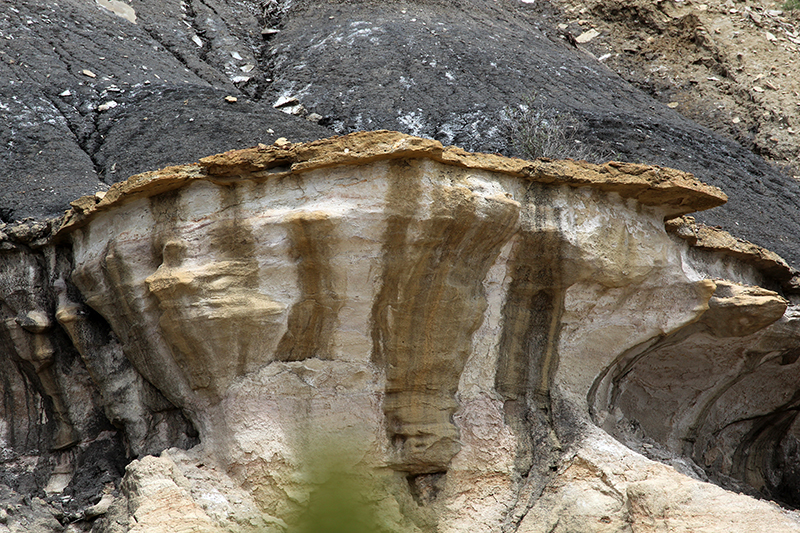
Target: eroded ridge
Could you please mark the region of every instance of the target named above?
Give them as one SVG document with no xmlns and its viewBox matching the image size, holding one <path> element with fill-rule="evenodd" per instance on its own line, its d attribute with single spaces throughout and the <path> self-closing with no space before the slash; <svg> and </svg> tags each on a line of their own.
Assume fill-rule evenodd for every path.
<svg viewBox="0 0 800 533">
<path fill-rule="evenodd" d="M 380 130 L 304 144 L 280 143 L 203 158 L 200 163 L 133 176 L 104 195 L 79 199 L 61 221 L 50 244 L 68 252 L 51 273 L 30 279 L 53 279 L 59 318 L 89 367 L 99 370 L 124 361 L 141 398 L 151 386 L 165 403 L 182 411 L 200 443 L 186 452 L 174 448 L 155 459 L 144 429 L 129 412 L 118 423 L 144 453 L 130 465 L 115 501 L 140 524 L 167 528 L 160 511 L 183 508 L 201 528 L 282 528 L 299 520 L 329 481 L 344 474 L 381 528 L 393 531 L 557 531 L 563 521 L 574 531 L 631 531 L 630 527 L 678 520 L 690 529 L 717 522 L 737 532 L 767 525 L 773 531 L 797 531 L 799 522 L 780 510 L 689 477 L 641 455 L 685 466 L 689 474 L 729 480 L 792 503 L 798 334 L 790 273 L 775 257 L 742 244 L 691 246 L 705 234 L 665 220 L 722 203 L 725 195 L 678 171 L 642 165 L 541 160 L 525 161 L 443 147 L 436 142 Z M 57 384 L 41 388 L 60 427 L 79 432 L 69 401 Z M 13 323 L 34 342 L 56 322 L 22 312 L 15 303 Z M 85 333 L 88 320 L 101 320 L 112 339 L 101 344 Z M 121 379 L 94 379 L 105 398 L 113 398 Z M 47 381 L 47 363 L 26 375 Z M 682 504 L 665 503 L 662 495 L 675 493 Z M 27 362 L 43 351 L 13 356 Z M 141 414 L 156 409 L 137 399 Z M 96 318 L 79 318 L 84 305 Z M 48 310 L 46 293 L 35 307 Z M 160 429 L 176 432 L 178 419 Z"/>
<path fill-rule="evenodd" d="M 498 155 L 471 153 L 456 147 L 443 147 L 440 142 L 388 131 L 358 133 L 301 144 L 284 143 L 228 152 L 204 158 L 197 164 L 174 167 L 138 175 L 113 186 L 103 196 L 87 196 L 75 201 L 63 222 L 62 231 L 82 224 L 94 214 L 139 197 L 153 195 L 181 187 L 188 181 L 199 179 L 216 181 L 244 177 L 251 179 L 274 178 L 342 165 L 356 165 L 392 159 L 426 158 L 460 168 L 492 171 L 541 183 L 593 188 L 607 192 L 615 192 L 626 198 L 634 198 L 642 204 L 662 207 L 669 218 L 722 205 L 728 198 L 717 188 L 701 183 L 690 174 L 672 169 L 631 163 L 609 162 L 600 166 L 581 161 L 543 159 L 532 161 L 502 157 Z"/>
</svg>

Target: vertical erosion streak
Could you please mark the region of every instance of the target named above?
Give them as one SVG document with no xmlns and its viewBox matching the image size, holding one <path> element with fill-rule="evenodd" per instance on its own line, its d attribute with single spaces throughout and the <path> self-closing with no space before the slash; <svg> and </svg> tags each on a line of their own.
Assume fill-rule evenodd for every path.
<svg viewBox="0 0 800 533">
<path fill-rule="evenodd" d="M 193 390 L 204 390 L 203 394 L 216 401 L 236 377 L 245 374 L 270 360 L 269 341 L 277 336 L 283 307 L 260 292 L 256 243 L 250 222 L 243 211 L 239 188 L 235 186 L 219 187 L 220 208 L 201 225 L 183 224 L 184 217 L 162 218 L 165 209 L 153 209 L 158 227 L 154 243 L 162 261 L 154 273 L 145 279 L 146 287 L 156 299 L 161 310 L 159 326 L 180 370 Z"/>
<path fill-rule="evenodd" d="M 198 289 L 208 300 L 207 307 L 214 308 L 216 299 L 225 312 L 212 311 L 206 316 L 215 318 L 208 324 L 224 332 L 230 347 L 229 361 L 235 370 L 234 375 L 242 375 L 246 372 L 249 359 L 256 359 L 258 331 L 263 329 L 264 310 L 258 303 L 259 269 L 256 257 L 256 246 L 252 228 L 242 211 L 239 186 L 220 187 L 220 213 L 232 213 L 218 221 L 210 231 L 210 249 L 217 264 L 223 266 L 217 271 L 212 269 L 198 279 L 203 285 Z M 226 294 L 220 299 L 211 287 L 223 289 Z M 226 342 L 222 339 L 217 344 L 217 351 L 221 351 Z"/>
<path fill-rule="evenodd" d="M 15 253 L 8 253 L 0 271 L 0 286 L 0 362 L 3 366 L 4 370 L 0 376 L 0 394 L 2 401 L 0 415 L 5 421 L 15 417 L 15 424 L 9 424 L 2 428 L 0 435 L 4 440 L 4 448 L 22 454 L 30 454 L 30 451 L 47 445 L 48 434 L 55 434 L 56 416 L 43 416 L 42 409 L 53 412 L 52 405 L 48 405 L 49 398 L 38 378 L 32 363 L 21 356 L 20 351 L 26 348 L 25 335 L 19 332 L 16 320 L 18 303 L 14 304 L 15 296 L 6 289 L 15 289 L 15 285 L 7 283 L 14 280 L 19 271 L 8 263 L 24 264 L 24 258 Z"/>
<path fill-rule="evenodd" d="M 472 348 L 472 335 L 479 326 L 487 306 L 482 281 L 501 249 L 517 228 L 518 206 L 513 202 L 478 197 L 465 187 L 442 187 L 431 191 L 433 198 L 429 216 L 420 218 L 417 202 L 420 197 L 420 170 L 415 162 L 393 162 L 391 191 L 387 200 L 389 213 L 384 245 L 383 285 L 373 307 L 374 360 L 386 368 L 386 395 L 384 407 L 389 435 L 394 451 L 392 464 L 395 469 L 415 474 L 443 472 L 459 448 L 457 431 L 451 419 L 456 407 L 455 395 L 462 370 Z"/>
<path fill-rule="evenodd" d="M 731 476 L 744 481 L 762 493 L 791 505 L 796 504 L 800 490 L 797 486 L 798 474 L 792 464 L 786 464 L 781 456 L 783 452 L 782 445 L 800 413 L 800 391 L 796 391 L 790 399 L 771 413 L 756 417 L 749 422 L 752 426 L 735 450 L 732 457 Z M 794 449 L 792 455 L 798 453 Z"/>
<path fill-rule="evenodd" d="M 499 357 L 495 382 L 496 391 L 505 399 L 506 421 L 520 435 L 520 448 L 518 452 L 518 468 L 525 472 L 532 464 L 531 448 L 536 448 L 544 457 L 557 442 L 553 433 L 550 409 L 550 391 L 553 374 L 558 364 L 558 339 L 567 283 L 564 279 L 564 249 L 567 244 L 559 228 L 559 209 L 551 206 L 547 196 L 529 195 L 527 206 L 528 212 L 523 215 L 522 229 L 507 270 L 511 279 L 503 312 L 503 326 L 499 348 Z"/>
<path fill-rule="evenodd" d="M 287 221 L 292 245 L 292 255 L 297 264 L 301 294 L 300 299 L 293 305 L 289 314 L 287 329 L 278 346 L 276 359 L 284 361 L 298 361 L 313 357 L 330 360 L 333 333 L 338 321 L 338 315 L 343 303 L 343 295 L 336 282 L 331 265 L 331 247 L 334 237 L 334 224 L 324 212 L 300 213 Z"/>
</svg>

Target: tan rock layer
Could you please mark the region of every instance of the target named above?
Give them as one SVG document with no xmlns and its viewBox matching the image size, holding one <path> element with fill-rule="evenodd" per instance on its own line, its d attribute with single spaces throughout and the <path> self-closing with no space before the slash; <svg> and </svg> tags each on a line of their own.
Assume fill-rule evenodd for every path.
<svg viewBox="0 0 800 533">
<path fill-rule="evenodd" d="M 695 223 L 695 219 L 689 215 L 670 220 L 666 224 L 667 231 L 685 240 L 694 247 L 715 252 L 719 252 L 751 265 L 769 277 L 779 281 L 785 291 L 792 293 L 800 292 L 800 273 L 788 265 L 784 259 L 774 252 L 734 236 L 724 230 L 717 228 Z"/>
<path fill-rule="evenodd" d="M 343 469 L 377 482 L 364 496 L 389 530 L 457 532 L 631 531 L 664 529 L 675 514 L 692 525 L 717 522 L 736 506 L 764 514 L 771 531 L 798 530 L 775 510 L 751 507 L 743 497 L 708 488 L 637 456 L 589 422 L 594 422 L 629 445 L 702 462 L 713 473 L 734 477 L 771 497 L 793 487 L 793 478 L 768 465 L 782 461 L 783 442 L 793 444 L 797 397 L 782 392 L 796 390 L 798 314 L 779 294 L 755 286 L 763 276 L 711 252 L 692 253 L 664 231 L 664 217 L 721 203 L 724 195 L 679 172 L 639 165 L 517 160 L 465 152 L 431 141 L 389 132 L 372 132 L 301 145 L 286 142 L 209 157 L 196 164 L 133 177 L 105 194 L 76 201 L 61 230 L 71 241 L 71 282 L 120 340 L 93 357 L 109 359 L 121 350 L 142 377 L 190 417 L 201 443 L 184 454 L 174 449 L 130 464 L 119 500 L 105 511 L 132 531 L 216 529 L 267 513 L 264 523 L 295 523 L 328 475 L 318 465 L 341 453 Z M 718 250 L 755 258 L 772 256 L 723 239 Z M 68 316 L 66 301 L 58 316 L 80 349 L 77 312 Z M 35 332 L 45 324 L 20 314 L 21 306 L 8 319 Z M 133 409 L 117 417 L 132 435 L 138 430 Z M 746 510 L 732 520 L 738 531 L 752 531 Z M 691 494 L 679 502 L 671 495 L 682 486 Z M 107 412 L 120 413 L 119 400 Z"/>
<path fill-rule="evenodd" d="M 418 165 L 399 161 L 391 163 L 393 175 L 400 178 L 392 182 L 387 203 L 389 215 L 384 237 L 383 284 L 372 310 L 374 351 L 373 359 L 387 367 L 387 378 L 385 410 L 392 440 L 398 450 L 393 462 L 394 469 L 418 473 L 442 472 L 459 448 L 455 427 L 449 421 L 456 409 L 455 394 L 464 365 L 472 350 L 472 335 L 481 322 L 486 305 L 482 281 L 504 245 L 516 231 L 519 204 L 502 196 L 493 197 L 481 207 L 479 199 L 465 187 L 436 191 L 436 210 L 429 219 L 420 220 L 423 172 Z"/>
<path fill-rule="evenodd" d="M 65 215 L 58 233 L 82 226 L 96 213 L 143 196 L 148 197 L 179 188 L 188 181 L 198 179 L 217 181 L 248 174 L 248 179 L 277 178 L 289 174 L 342 165 L 358 165 L 388 159 L 426 158 L 463 168 L 488 170 L 547 184 L 563 184 L 575 187 L 590 187 L 635 199 L 643 204 L 661 206 L 669 218 L 718 206 L 727 202 L 727 196 L 717 188 L 701 183 L 690 174 L 676 170 L 647 165 L 611 161 L 600 166 L 582 161 L 541 159 L 532 161 L 504 157 L 500 155 L 471 153 L 455 147 L 445 147 L 437 141 L 410 136 L 396 132 L 383 131 L 364 132 L 299 144 L 284 143 L 232 151 L 204 158 L 197 164 L 171 167 L 158 171 L 139 174 L 113 186 L 104 196 L 85 196 L 71 203 L 72 208 Z"/>
</svg>

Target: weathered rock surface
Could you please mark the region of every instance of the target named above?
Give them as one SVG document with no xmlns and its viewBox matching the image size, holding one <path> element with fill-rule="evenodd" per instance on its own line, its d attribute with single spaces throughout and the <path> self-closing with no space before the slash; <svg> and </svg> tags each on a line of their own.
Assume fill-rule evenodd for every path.
<svg viewBox="0 0 800 533">
<path fill-rule="evenodd" d="M 372 531 L 443 531 L 800 531 L 800 518 L 790 511 L 709 483 L 796 506 L 798 323 L 792 272 L 779 258 L 744 242 L 728 249 L 686 220 L 664 227 L 664 219 L 721 204 L 726 195 L 682 172 L 643 165 L 519 160 L 443 147 L 438 142 L 381 130 L 298 145 L 284 142 L 204 158 L 198 163 L 142 174 L 112 186 L 106 194 L 83 197 L 56 224 L 26 230 L 8 227 L 0 257 L 10 267 L 2 298 L 5 393 L 3 438 L 15 490 L 37 495 L 64 527 L 105 532 L 293 530 L 326 508 L 328 486 L 366 513 Z M 83 466 L 99 442 L 115 443 L 117 463 L 90 475 Z M 78 501 L 64 508 L 59 499 L 72 493 Z"/>
<path fill-rule="evenodd" d="M 713 134 L 646 96 L 559 37 L 547 2 L 309 2 L 63 0 L 56 4 L 21 0 L 0 11 L 0 224 L 34 216 L 40 222 L 0 227 L 0 357 L 2 361 L 0 528 L 15 531 L 283 530 L 322 499 L 328 477 L 380 510 L 375 519 L 390 529 L 512 531 L 797 530 L 794 516 L 684 475 L 798 507 L 797 344 L 797 260 L 799 185 L 735 143 Z M 683 173 L 643 165 L 525 162 L 443 148 L 433 141 L 388 134 L 248 150 L 125 180 L 136 173 L 282 137 L 301 142 L 368 128 L 392 128 L 482 151 L 510 153 L 499 127 L 504 112 L 533 90 L 545 104 L 575 112 L 584 122 L 584 139 L 624 159 L 675 166 L 725 190 L 731 203 L 696 215 L 701 224 L 674 222 L 665 235 L 660 219 L 718 206 L 724 196 Z M 356 473 L 345 479 L 310 465 L 328 460 Z M 43 221 L 71 207 L 66 219 Z"/>
</svg>

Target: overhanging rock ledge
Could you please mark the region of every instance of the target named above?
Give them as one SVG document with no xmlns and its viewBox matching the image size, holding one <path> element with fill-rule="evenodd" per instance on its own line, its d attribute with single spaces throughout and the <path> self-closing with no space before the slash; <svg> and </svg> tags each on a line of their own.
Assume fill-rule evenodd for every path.
<svg viewBox="0 0 800 533">
<path fill-rule="evenodd" d="M 1 253 L 2 357 L 17 371 L 2 383 L 5 394 L 39 399 L 32 411 L 4 407 L 4 443 L 18 457 L 34 449 L 17 437 L 21 423 L 38 431 L 39 486 L 55 496 L 77 485 L 81 457 L 100 434 L 124 446 L 129 460 L 123 479 L 110 475 L 80 515 L 93 531 L 281 531 L 292 528 L 316 505 L 335 464 L 370 513 L 375 530 L 516 532 L 593 531 L 800 531 L 796 513 L 726 488 L 798 506 L 799 329 L 792 270 L 761 248 L 723 245 L 686 219 L 663 222 L 724 203 L 726 195 L 680 171 L 638 164 L 515 159 L 474 153 L 390 131 L 358 133 L 305 144 L 279 143 L 202 158 L 199 163 L 137 175 L 100 195 L 81 198 L 34 248 L 7 236 Z"/>
</svg>

